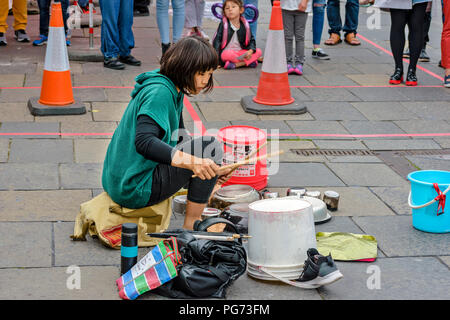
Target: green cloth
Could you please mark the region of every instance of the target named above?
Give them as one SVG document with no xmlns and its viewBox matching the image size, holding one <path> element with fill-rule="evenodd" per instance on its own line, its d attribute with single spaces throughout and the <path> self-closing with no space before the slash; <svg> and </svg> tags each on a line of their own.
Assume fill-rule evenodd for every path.
<svg viewBox="0 0 450 320">
<path fill-rule="evenodd" d="M 376 258 L 377 256 L 377 241 L 374 236 L 368 235 L 338 232 L 318 232 L 316 235 L 317 249 L 319 253 L 325 256 L 331 253 L 332 258 L 335 260 L 352 261 L 356 260 Z"/>
<path fill-rule="evenodd" d="M 158 163 L 145 158 L 135 150 L 135 135 L 138 115 L 146 115 L 152 118 L 166 132 L 162 140 L 174 148 L 178 140 L 178 134 L 174 134 L 178 130 L 183 107 L 183 93 L 177 91 L 176 87 L 170 79 L 160 74 L 158 69 L 137 75 L 134 89 L 131 94 L 132 98 L 125 111 L 108 147 L 103 168 L 102 181 L 103 187 L 113 201 L 125 207 L 134 209 L 146 207 L 150 198 L 153 172 Z"/>
</svg>

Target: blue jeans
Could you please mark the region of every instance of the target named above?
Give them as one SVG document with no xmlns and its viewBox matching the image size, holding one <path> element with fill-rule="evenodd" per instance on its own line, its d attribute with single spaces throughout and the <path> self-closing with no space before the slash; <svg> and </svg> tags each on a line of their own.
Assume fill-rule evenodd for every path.
<svg viewBox="0 0 450 320">
<path fill-rule="evenodd" d="M 164 44 L 170 44 L 170 37 L 169 33 L 170 29 L 169 22 L 169 16 L 168 12 L 169 8 L 169 0 L 156 0 L 156 13 L 157 23 L 160 34 L 161 42 Z M 185 20 L 185 0 L 171 0 L 173 12 L 173 34 L 172 36 L 174 44 L 180 39 L 184 26 Z"/>
<path fill-rule="evenodd" d="M 48 36 L 49 26 L 50 12 L 50 8 L 51 0 L 38 0 L 38 5 L 40 14 L 39 19 L 39 25 L 40 35 L 43 35 Z M 69 0 L 57 0 L 54 2 L 61 2 L 61 3 L 63 18 L 64 27 L 66 32 L 66 34 L 68 29 L 67 24 L 68 14 Z"/>
<path fill-rule="evenodd" d="M 325 12 L 326 4 L 326 0 L 313 0 L 313 18 L 312 22 L 313 38 L 313 45 L 319 45 L 321 41 L 321 38 L 323 29 Z"/>
<path fill-rule="evenodd" d="M 257 23 L 257 19 L 256 21 L 250 24 L 250 28 L 251 32 L 255 39 L 256 41 Z M 248 20 L 249 20 L 253 19 L 254 15 L 254 14 L 253 10 L 245 10 L 244 14 L 244 18 Z M 256 6 L 254 7 L 258 8 L 258 0 L 244 0 L 244 5 L 250 4 Z"/>
<path fill-rule="evenodd" d="M 132 48 L 134 48 L 134 38 L 132 29 L 133 21 L 133 1 L 127 0 L 100 0 L 100 7 L 102 15 L 101 38 L 101 50 L 105 58 L 115 58 L 119 56 L 124 57 L 129 56 Z"/>
<path fill-rule="evenodd" d="M 329 33 L 333 33 L 340 34 L 340 31 L 343 30 L 345 34 L 352 33 L 356 33 L 358 25 L 359 5 L 359 0 L 347 0 L 345 7 L 345 23 L 343 27 L 340 12 L 340 4 L 339 0 L 328 0 L 327 9 L 327 14 L 329 26 L 330 26 Z"/>
</svg>

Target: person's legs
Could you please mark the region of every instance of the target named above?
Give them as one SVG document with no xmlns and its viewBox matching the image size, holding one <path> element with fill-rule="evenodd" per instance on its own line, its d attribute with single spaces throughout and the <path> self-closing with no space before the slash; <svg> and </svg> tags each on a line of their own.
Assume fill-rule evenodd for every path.
<svg viewBox="0 0 450 320">
<path fill-rule="evenodd" d="M 390 12 L 391 21 L 390 38 L 390 44 L 394 59 L 395 63 L 395 68 L 403 70 L 403 62 L 402 58 L 405 41 L 405 28 L 407 21 L 407 10 L 399 9 L 391 9 Z"/>
<path fill-rule="evenodd" d="M 120 57 L 127 57 L 131 54 L 131 50 L 135 46 L 134 37 L 132 28 L 133 22 L 133 3 L 129 0 L 120 0 L 120 4 L 118 20 L 119 42 L 119 53 Z"/>
<path fill-rule="evenodd" d="M 197 0 L 196 3 L 196 26 L 200 28 L 202 27 L 202 22 L 204 14 L 205 6 L 206 3 L 205 0 Z"/>
<path fill-rule="evenodd" d="M 0 33 L 6 33 L 8 26 L 6 21 L 8 16 L 9 9 L 9 4 L 8 0 L 0 0 Z"/>
<path fill-rule="evenodd" d="M 409 42 L 410 57 L 409 70 L 416 71 L 416 67 L 423 45 L 423 38 L 424 40 L 423 31 L 423 25 L 427 3 L 420 3 L 413 6 L 412 10 L 408 16 L 408 26 L 410 33 L 410 44 Z"/>
<path fill-rule="evenodd" d="M 176 43 L 181 37 L 185 21 L 185 0 L 171 0 L 173 11 L 173 33 L 172 35 L 173 43 Z"/>
<path fill-rule="evenodd" d="M 161 164 L 156 167 L 153 175 L 152 188 L 152 192 L 149 201 L 148 206 L 153 205 L 167 199 L 183 187 L 187 187 L 188 189 L 186 213 L 183 228 L 192 229 L 193 223 L 197 220 L 201 219 L 201 215 L 206 205 L 216 183 L 218 177 L 208 180 L 202 180 L 199 178 L 192 178 L 192 171 L 167 165 Z M 207 136 L 189 140 L 175 147 L 183 152 L 188 153 L 200 158 L 209 158 L 215 161 L 218 165 L 222 165 L 223 149 L 222 144 L 217 141 L 214 137 Z"/>
<path fill-rule="evenodd" d="M 118 26 L 118 21 L 120 5 L 120 0 L 100 0 L 100 7 L 102 14 L 101 39 L 101 50 L 103 54 L 106 59 L 117 58 L 120 52 L 120 44 Z"/>
<path fill-rule="evenodd" d="M 313 18 L 312 22 L 313 40 L 313 45 L 314 49 L 320 47 L 321 38 L 323 30 L 324 21 L 326 4 L 326 0 L 313 0 Z"/>
<path fill-rule="evenodd" d="M 170 29 L 169 22 L 169 16 L 168 12 L 169 8 L 169 0 L 156 0 L 156 18 L 161 40 L 162 45 L 167 45 L 170 43 L 170 39 L 169 30 Z"/>
<path fill-rule="evenodd" d="M 444 21 L 443 29 L 441 39 L 441 63 L 445 70 L 445 75 L 444 84 L 446 87 L 450 87 L 450 19 L 446 18 L 450 16 L 450 4 L 447 0 L 443 5 L 443 13 L 446 17 Z"/>
<path fill-rule="evenodd" d="M 343 28 L 343 30 L 345 34 L 352 33 L 356 34 L 358 25 L 359 7 L 359 1 L 357 0 L 347 0 L 346 3 L 345 8 L 346 12 L 345 17 L 345 24 Z"/>
<path fill-rule="evenodd" d="M 238 57 L 246 53 L 248 51 L 243 49 L 238 51 L 231 50 L 225 49 L 227 50 L 223 50 L 221 54 L 221 60 L 225 63 L 228 61 L 233 63 L 236 64 L 240 62 L 243 62 L 243 60 L 239 60 Z"/>
<path fill-rule="evenodd" d="M 27 25 L 27 0 L 13 0 L 12 8 L 14 19 L 13 28 L 15 31 L 20 30 L 25 30 Z"/>
<path fill-rule="evenodd" d="M 57 2 L 61 2 L 62 11 L 63 15 L 63 21 L 66 34 L 67 34 L 68 30 L 67 21 L 69 17 L 68 9 L 69 7 L 69 0 L 60 0 L 58 1 L 54 0 Z"/>
<path fill-rule="evenodd" d="M 303 65 L 303 64 L 305 60 L 305 49 L 304 51 L 305 45 L 305 31 L 308 14 L 307 13 L 298 11 L 295 16 L 295 32 L 294 30 L 296 52 L 295 53 L 295 57 L 294 61 L 296 66 L 299 64 Z"/>
<path fill-rule="evenodd" d="M 48 36 L 49 21 L 50 13 L 49 8 L 50 10 L 50 0 L 38 0 L 39 14 L 39 25 L 40 35 Z"/>
<path fill-rule="evenodd" d="M 282 15 L 284 31 L 286 57 L 286 60 L 288 65 L 293 65 L 294 61 L 293 52 L 293 48 L 294 26 L 294 16 L 292 12 L 287 10 L 282 10 Z"/>
<path fill-rule="evenodd" d="M 184 26 L 187 30 L 188 29 L 194 28 L 197 24 L 197 20 L 196 13 L 197 15 L 196 6 L 196 0 L 185 0 L 185 22 Z"/>
<path fill-rule="evenodd" d="M 335 33 L 339 35 L 342 29 L 342 22 L 340 14 L 340 1 L 338 0 L 328 0 L 327 7 L 327 16 L 329 27 L 330 27 L 328 31 L 330 34 Z"/>
</svg>

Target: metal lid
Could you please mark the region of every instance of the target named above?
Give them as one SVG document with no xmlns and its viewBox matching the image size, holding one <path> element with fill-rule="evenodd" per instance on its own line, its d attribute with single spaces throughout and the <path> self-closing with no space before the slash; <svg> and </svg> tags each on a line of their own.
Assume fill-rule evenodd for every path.
<svg viewBox="0 0 450 320">
<path fill-rule="evenodd" d="M 220 188 L 216 193 L 217 195 L 221 197 L 228 198 L 232 198 L 243 197 L 248 195 L 253 192 L 254 192 L 254 188 L 248 185 L 231 185 Z"/>
<path fill-rule="evenodd" d="M 325 195 L 332 198 L 336 198 L 339 197 L 339 193 L 338 193 L 334 191 L 328 190 L 329 191 L 325 191 L 324 194 Z"/>
<path fill-rule="evenodd" d="M 122 226 L 122 233 L 137 233 L 138 229 L 137 224 L 133 223 L 123 223 Z"/>
</svg>

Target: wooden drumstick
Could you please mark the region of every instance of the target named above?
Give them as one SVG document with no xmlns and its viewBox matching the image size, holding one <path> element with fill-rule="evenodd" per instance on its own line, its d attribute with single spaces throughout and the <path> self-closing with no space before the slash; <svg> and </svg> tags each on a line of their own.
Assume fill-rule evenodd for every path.
<svg viewBox="0 0 450 320">
<path fill-rule="evenodd" d="M 247 160 L 257 155 L 260 150 L 265 146 L 267 145 L 267 141 L 265 142 L 258 148 L 252 152 L 246 157 L 245 156 L 245 160 Z M 238 167 L 237 167 L 233 169 L 227 174 L 230 174 L 234 172 Z"/>
</svg>

